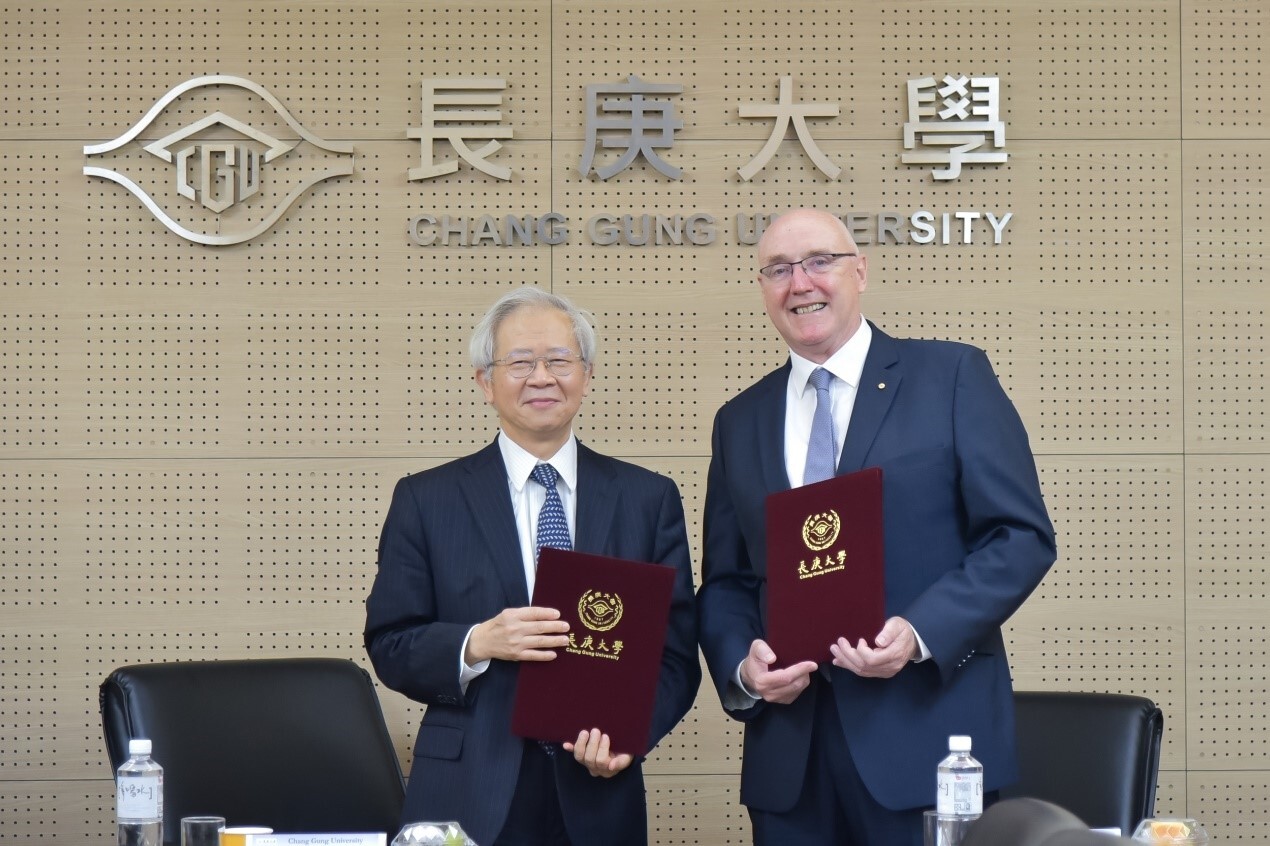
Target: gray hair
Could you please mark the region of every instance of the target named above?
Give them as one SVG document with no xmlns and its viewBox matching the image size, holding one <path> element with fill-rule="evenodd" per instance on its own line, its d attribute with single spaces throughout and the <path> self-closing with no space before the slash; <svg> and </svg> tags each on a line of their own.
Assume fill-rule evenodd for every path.
<svg viewBox="0 0 1270 846">
<path fill-rule="evenodd" d="M 487 370 L 495 360 L 495 337 L 502 322 L 520 308 L 535 307 L 553 308 L 566 314 L 570 319 L 582 361 L 588 369 L 594 361 L 596 352 L 596 336 L 586 313 L 564 297 L 535 287 L 526 286 L 505 294 L 488 310 L 476 327 L 471 338 L 469 351 L 472 365 L 479 370 Z"/>
</svg>

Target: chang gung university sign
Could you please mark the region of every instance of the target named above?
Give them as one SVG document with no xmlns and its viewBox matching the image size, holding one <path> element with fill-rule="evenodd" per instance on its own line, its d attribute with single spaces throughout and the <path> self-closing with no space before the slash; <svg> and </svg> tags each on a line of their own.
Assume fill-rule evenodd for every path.
<svg viewBox="0 0 1270 846">
<path fill-rule="evenodd" d="M 594 246 L 706 245 L 716 241 L 724 224 L 709 212 L 696 210 L 662 214 L 600 213 L 578 222 L 557 214 L 488 214 L 466 217 L 427 212 L 413 216 L 406 225 L 411 244 L 427 247 L 491 247 L 565 243 L 579 234 Z M 1008 160 L 998 78 L 947 75 L 908 80 L 904 148 L 899 160 L 906 165 L 935 165 L 930 174 L 936 182 L 959 179 L 965 165 L 1000 165 Z M 666 180 L 681 180 L 684 171 L 673 161 L 673 141 L 683 125 L 675 105 L 684 88 L 678 84 L 652 83 L 633 76 L 620 83 L 587 85 L 584 98 L 584 144 L 577 172 L 586 179 L 613 180 L 640 158 Z M 465 165 L 500 180 L 512 180 L 513 167 L 492 159 L 514 135 L 514 128 L 503 125 L 501 109 L 505 80 L 489 78 L 425 79 L 419 126 L 409 128 L 409 137 L 420 141 L 420 166 L 409 171 L 410 180 L 431 180 L 459 170 L 459 160 L 438 160 L 438 145 L 446 144 Z M 843 218 L 858 244 L 1001 244 L 1013 212 L 984 209 L 920 209 L 843 214 Z M 798 102 L 792 77 L 779 77 L 776 102 L 739 102 L 738 117 L 768 122 L 769 134 L 761 148 L 735 175 L 748 182 L 765 169 L 782 144 L 796 143 L 826 181 L 836 181 L 842 170 L 817 144 L 815 129 L 841 114 L 838 102 Z M 732 233 L 738 243 L 755 244 L 771 215 L 743 212 L 734 217 Z M 785 139 L 792 128 L 795 139 Z"/>
<path fill-rule="evenodd" d="M 352 144 L 325 141 L 299 123 L 270 92 L 243 77 L 208 76 L 191 80 L 167 92 L 134 127 L 112 141 L 85 147 L 85 175 L 113 180 L 131 191 L 164 225 L 185 239 L 213 246 L 241 243 L 265 233 L 318 182 L 354 173 Z M 492 247 L 563 243 L 580 234 L 595 246 L 703 245 L 715 242 L 723 225 L 709 211 L 696 210 L 637 215 L 618 209 L 573 222 L 558 213 L 493 213 L 462 218 L 429 211 L 411 216 L 406 225 L 407 241 L 420 247 Z M 503 79 L 467 77 L 423 80 L 419 125 L 406 127 L 405 137 L 419 143 L 419 164 L 402 175 L 409 182 L 430 182 L 443 194 L 445 178 L 465 167 L 502 182 L 514 179 L 516 127 L 504 124 L 501 108 L 507 85 Z M 928 167 L 935 182 L 959 179 L 965 166 L 1001 165 L 1008 160 L 998 78 L 949 75 L 908 80 L 901 163 Z M 676 107 L 684 86 L 630 76 L 620 82 L 590 84 L 584 90 L 584 146 L 576 168 L 582 178 L 616 182 L 639 159 L 670 182 L 684 178 L 672 149 L 683 124 Z M 860 244 L 1001 244 L 1013 212 L 987 209 L 931 209 L 850 213 L 842 216 Z M 792 76 L 777 78 L 775 102 L 737 102 L 737 117 L 767 123 L 768 137 L 734 176 L 745 183 L 761 173 L 782 146 L 795 143 L 827 183 L 838 179 L 842 168 L 818 146 L 817 133 L 841 114 L 839 103 L 799 101 Z M 739 243 L 754 244 L 770 216 L 760 213 L 737 214 L 731 231 Z M 241 105 L 241 113 L 219 107 L 217 95 L 227 88 L 264 103 Z M 172 125 L 171 113 L 199 115 Z M 147 143 L 138 140 L 143 133 L 161 136 Z"/>
</svg>

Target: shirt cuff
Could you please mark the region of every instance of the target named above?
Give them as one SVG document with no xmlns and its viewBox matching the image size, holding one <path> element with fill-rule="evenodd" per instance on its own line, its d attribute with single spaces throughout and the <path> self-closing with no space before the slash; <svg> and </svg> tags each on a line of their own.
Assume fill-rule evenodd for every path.
<svg viewBox="0 0 1270 846">
<path fill-rule="evenodd" d="M 465 694 L 467 686 L 471 681 L 484 673 L 490 666 L 490 658 L 476 663 L 474 666 L 469 666 L 464 660 L 467 644 L 475 628 L 473 625 L 468 631 L 461 645 L 459 656 L 460 661 L 459 684 Z"/>
<path fill-rule="evenodd" d="M 912 659 L 912 662 L 917 663 L 930 659 L 932 654 L 917 631 L 910 623 L 910 628 L 913 632 L 915 638 L 920 651 L 920 654 Z"/>
<path fill-rule="evenodd" d="M 722 704 L 728 710 L 736 711 L 749 709 L 760 701 L 761 697 L 755 695 L 748 690 L 741 680 L 739 663 L 724 696 Z"/>
</svg>

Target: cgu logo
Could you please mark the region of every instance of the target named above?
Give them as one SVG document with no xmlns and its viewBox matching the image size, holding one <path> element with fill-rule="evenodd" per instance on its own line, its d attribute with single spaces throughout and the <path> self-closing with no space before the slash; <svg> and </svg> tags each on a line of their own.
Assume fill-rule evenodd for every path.
<svg viewBox="0 0 1270 846">
<path fill-rule="evenodd" d="M 272 161 L 293 149 L 296 144 L 288 144 L 222 113 L 218 112 L 145 147 L 146 151 L 175 166 L 175 188 L 178 194 L 196 202 L 218 215 L 235 204 L 256 194 L 260 189 L 262 164 Z M 228 127 L 248 140 L 237 144 L 220 141 L 198 142 L 196 135 L 218 126 Z M 251 145 L 248 141 L 255 141 L 258 147 Z"/>
<path fill-rule="evenodd" d="M 167 227 L 185 239 L 209 245 L 226 245 L 247 241 L 270 229 L 312 186 L 325 179 L 352 174 L 355 165 L 351 144 L 325 141 L 302 127 L 270 92 L 249 80 L 230 76 L 210 76 L 193 79 L 171 90 L 129 131 L 110 142 L 84 147 L 85 155 L 110 158 L 115 167 L 85 166 L 84 174 L 111 180 L 127 188 Z M 256 121 L 271 128 L 248 124 L 219 109 L 145 144 L 137 139 L 153 126 L 163 126 L 167 110 L 186 111 L 239 95 L 252 113 L 264 111 L 248 101 L 252 94 L 265 102 L 273 113 Z M 171 167 L 156 174 L 137 159 L 139 151 L 162 160 Z M 265 208 L 268 194 L 277 197 L 272 208 Z M 179 205 L 187 200 L 194 205 L 183 209 Z M 270 191 L 266 175 L 270 175 L 274 190 Z"/>
<path fill-rule="evenodd" d="M 249 147 L 223 144 L 204 144 L 185 148 L 177 155 L 178 193 L 193 200 L 198 200 L 203 206 L 216 213 L 226 210 L 238 200 L 248 198 L 259 191 L 261 156 Z M 198 161 L 201 177 L 197 189 L 188 178 L 190 163 Z"/>
</svg>

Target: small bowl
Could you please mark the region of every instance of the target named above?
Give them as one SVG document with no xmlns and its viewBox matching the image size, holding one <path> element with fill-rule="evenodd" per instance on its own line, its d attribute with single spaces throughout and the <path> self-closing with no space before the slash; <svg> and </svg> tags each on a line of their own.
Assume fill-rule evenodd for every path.
<svg viewBox="0 0 1270 846">
<path fill-rule="evenodd" d="M 1194 818 L 1145 818 L 1136 828 L 1132 837 L 1133 841 L 1156 846 L 1208 846 L 1210 840 L 1204 829 Z"/>
</svg>

